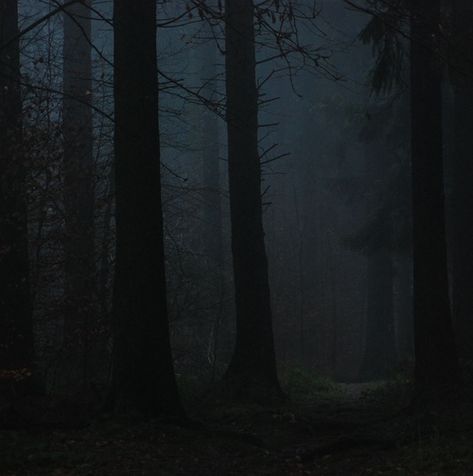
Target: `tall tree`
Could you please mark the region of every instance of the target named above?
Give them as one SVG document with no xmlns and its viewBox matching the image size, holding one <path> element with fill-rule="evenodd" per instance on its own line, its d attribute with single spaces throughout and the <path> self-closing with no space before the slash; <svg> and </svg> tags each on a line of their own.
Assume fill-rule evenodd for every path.
<svg viewBox="0 0 473 476">
<path fill-rule="evenodd" d="M 114 345 L 111 402 L 116 412 L 139 412 L 148 416 L 182 414 L 174 372 L 169 336 L 165 273 L 158 114 L 157 53 L 156 42 L 156 0 L 133 2 L 126 0 L 114 0 L 115 114 L 116 255 L 114 290 L 112 308 Z"/>
<path fill-rule="evenodd" d="M 204 235 L 204 244 L 207 257 L 211 260 L 212 266 L 217 268 L 218 274 L 222 274 L 223 260 L 222 223 L 220 179 L 221 181 L 219 150 L 219 127 L 217 114 L 209 108 L 205 109 L 202 122 L 202 154 L 204 197 L 205 204 L 204 215 L 205 226 Z M 203 51 L 202 79 L 205 83 L 201 93 L 210 104 L 216 101 L 217 91 L 217 70 L 216 66 L 217 58 L 217 48 L 214 41 L 209 41 Z M 221 275 L 216 278 L 221 284 Z"/>
<path fill-rule="evenodd" d="M 397 362 L 394 331 L 393 286 L 393 252 L 388 243 L 383 243 L 383 246 L 368 257 L 367 274 L 368 287 L 367 298 L 367 318 L 366 339 L 360 375 L 361 380 L 379 380 L 390 376 Z"/>
<path fill-rule="evenodd" d="M 24 151 L 22 147 L 22 106 L 20 86 L 20 54 L 18 34 L 18 4 L 16 0 L 0 0 L 0 193 L 0 361 L 0 369 L 11 369 L 32 368 L 33 357 L 32 302 L 30 292 L 27 222 L 27 208 L 25 196 L 25 186 L 26 172 Z"/>
<path fill-rule="evenodd" d="M 453 11 L 451 63 L 450 73 L 454 89 L 454 111 L 453 132 L 454 143 L 452 155 L 449 161 L 449 171 L 451 175 L 451 197 L 449 211 L 451 228 L 452 288 L 452 302 L 453 316 L 456 327 L 460 354 L 469 359 L 473 358 L 473 350 L 471 344 L 473 337 L 473 295 L 471 291 L 473 284 L 473 224 L 471 213 L 473 206 L 473 141 L 472 133 L 473 127 L 473 4 L 470 0 L 454 0 L 452 3 Z"/>
<path fill-rule="evenodd" d="M 204 83 L 202 94 L 209 103 L 202 116 L 201 128 L 202 166 L 203 198 L 203 230 L 202 234 L 203 248 L 206 258 L 206 270 L 208 287 L 209 307 L 212 311 L 212 325 L 210 335 L 209 349 L 214 370 L 219 349 L 222 319 L 224 312 L 224 302 L 225 284 L 222 205 L 219 132 L 219 119 L 212 107 L 217 102 L 217 46 L 212 39 L 202 49 L 201 57 L 202 63 L 201 75 Z M 211 37 L 211 27 L 207 26 L 206 33 Z"/>
<path fill-rule="evenodd" d="M 268 266 L 264 240 L 261 188 L 261 167 L 258 149 L 258 93 L 256 79 L 254 16 L 253 0 L 225 0 L 225 26 L 227 119 L 229 180 L 236 315 L 236 344 L 233 356 L 226 375 L 227 382 L 233 384 L 236 394 L 244 398 L 280 393 L 276 367 L 272 325 L 272 316 L 268 275 Z"/>
<path fill-rule="evenodd" d="M 442 134 L 442 62 L 439 56 L 441 41 L 441 0 L 412 0 L 411 5 L 410 25 L 411 29 L 411 129 L 413 219 L 414 301 L 415 347 L 416 364 L 415 373 L 418 390 L 425 396 L 439 396 L 455 382 L 458 376 L 458 368 L 450 309 L 447 264 Z"/>
<path fill-rule="evenodd" d="M 94 312 L 95 295 L 94 210 L 94 172 L 91 101 L 92 97 L 91 34 L 90 0 L 85 0 L 71 5 L 64 11 L 64 60 L 63 65 L 64 87 L 63 122 L 64 150 L 64 193 L 66 234 L 65 247 L 66 307 L 65 311 L 64 336 L 67 356 L 74 358 L 74 366 L 80 374 L 71 376 L 80 386 L 86 383 L 89 371 L 87 343 Z"/>
</svg>

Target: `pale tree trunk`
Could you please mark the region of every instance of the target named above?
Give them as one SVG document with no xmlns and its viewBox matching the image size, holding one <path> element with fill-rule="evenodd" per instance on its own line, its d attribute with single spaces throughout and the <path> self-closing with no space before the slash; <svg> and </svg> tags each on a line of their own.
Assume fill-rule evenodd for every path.
<svg viewBox="0 0 473 476">
<path fill-rule="evenodd" d="M 203 246 L 206 259 L 206 269 L 208 286 L 209 306 L 213 311 L 208 350 L 208 359 L 211 363 L 214 372 L 219 351 L 219 345 L 224 309 L 225 286 L 224 265 L 222 202 L 220 162 L 219 125 L 219 119 L 213 108 L 217 100 L 217 47 L 212 39 L 203 50 L 202 80 L 205 84 L 201 92 L 208 102 L 208 106 L 204 111 L 201 124 L 202 154 L 203 208 Z"/>
</svg>

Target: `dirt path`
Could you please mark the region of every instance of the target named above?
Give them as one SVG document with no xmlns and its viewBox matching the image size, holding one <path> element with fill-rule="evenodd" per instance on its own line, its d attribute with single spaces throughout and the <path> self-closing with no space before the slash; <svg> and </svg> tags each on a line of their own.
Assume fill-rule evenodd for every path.
<svg viewBox="0 0 473 476">
<path fill-rule="evenodd" d="M 472 432 L 467 427 L 455 432 L 438 430 L 417 434 L 419 426 L 412 425 L 407 417 L 397 415 L 395 410 L 374 399 L 366 398 L 367 386 L 345 384 L 335 398 L 331 395 L 322 396 L 310 403 L 285 405 L 277 408 L 218 405 L 191 409 L 202 422 L 201 427 L 187 428 L 177 427 L 160 422 L 134 423 L 123 421 L 98 421 L 83 429 L 69 430 L 0 431 L 0 475 L 72 475 L 76 476 L 153 475 L 225 476 L 230 475 L 419 475 L 473 475 Z"/>
</svg>

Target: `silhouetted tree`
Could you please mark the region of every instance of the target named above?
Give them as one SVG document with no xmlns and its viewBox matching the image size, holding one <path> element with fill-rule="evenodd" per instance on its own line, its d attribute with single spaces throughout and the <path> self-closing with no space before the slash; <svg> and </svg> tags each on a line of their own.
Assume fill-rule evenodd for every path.
<svg viewBox="0 0 473 476">
<path fill-rule="evenodd" d="M 88 340 L 91 322 L 94 317 L 95 291 L 94 214 L 94 169 L 92 127 L 92 111 L 91 107 L 92 93 L 91 37 L 90 0 L 70 5 L 64 12 L 64 84 L 63 125 L 64 147 L 64 194 L 66 235 L 65 240 L 65 282 L 66 301 L 64 331 L 65 350 L 67 356 L 73 358 L 74 366 L 81 375 L 73 375 L 74 381 L 83 385 L 88 377 Z"/>
<path fill-rule="evenodd" d="M 409 18 L 410 58 L 411 138 L 412 209 L 413 231 L 413 287 L 414 309 L 415 375 L 419 396 L 435 398 L 440 396 L 458 381 L 458 366 L 451 314 L 448 283 L 443 150 L 442 77 L 445 61 L 442 53 L 445 49 L 444 35 L 441 31 L 442 17 L 441 0 L 413 0 L 409 2 L 402 0 L 390 2 L 372 2 L 373 19 L 370 37 L 381 45 L 376 71 L 380 86 L 377 90 L 383 90 L 383 78 L 394 75 L 400 82 L 402 54 L 392 55 L 393 51 L 402 52 L 402 47 L 392 48 L 391 44 L 402 45 L 395 38 L 402 29 L 406 19 Z M 393 70 L 392 63 L 398 63 Z M 352 5 L 351 0 L 344 0 Z"/>
<path fill-rule="evenodd" d="M 385 209 L 388 213 L 383 218 L 383 222 L 376 224 L 382 228 L 375 231 L 383 235 L 382 240 L 369 254 L 367 268 L 367 307 L 366 340 L 364 350 L 364 356 L 359 376 L 363 380 L 376 380 L 388 377 L 397 363 L 394 322 L 393 293 L 394 277 L 392 239 L 392 218 L 389 212 Z"/>
<path fill-rule="evenodd" d="M 422 395 L 436 397 L 448 388 L 458 378 L 458 370 L 449 298 L 447 263 L 442 135 L 442 64 L 440 53 L 442 35 L 440 31 L 441 19 L 441 0 L 412 0 L 411 5 L 410 30 L 411 38 L 410 71 L 411 101 L 413 228 L 414 292 L 415 346 L 415 374 L 417 386 Z"/>
<path fill-rule="evenodd" d="M 18 31 L 18 4 L 16 0 L 0 0 L 0 7 L 0 289 L 0 369 L 30 369 L 33 362 L 33 346 L 32 301 L 30 296 L 27 221 L 27 212 L 25 190 L 26 167 L 25 154 L 22 142 L 22 106 L 20 86 L 20 57 Z"/>
<path fill-rule="evenodd" d="M 276 369 L 267 260 L 264 239 L 261 190 L 261 172 L 258 148 L 258 95 L 255 66 L 254 6 L 252 0 L 226 0 L 225 5 L 225 28 L 227 117 L 229 178 L 236 315 L 236 344 L 233 356 L 225 378 L 234 388 L 237 395 L 246 398 L 266 396 L 280 392 Z"/>
<path fill-rule="evenodd" d="M 211 308 L 215 309 L 210 336 L 211 340 L 209 349 L 214 369 L 219 349 L 219 344 L 224 307 L 225 280 L 224 267 L 223 218 L 222 211 L 221 168 L 219 132 L 219 119 L 212 107 L 216 105 L 218 89 L 217 74 L 217 45 L 211 40 L 204 47 L 202 57 L 203 64 L 201 72 L 204 83 L 202 94 L 209 103 L 203 114 L 201 125 L 202 139 L 202 163 L 203 197 L 203 247 L 206 258 L 206 272 L 209 285 L 209 295 L 211 302 Z M 208 26 L 206 30 L 211 35 L 211 30 Z"/>
<path fill-rule="evenodd" d="M 202 156 L 205 209 L 204 210 L 205 229 L 204 243 L 206 254 L 221 275 L 223 265 L 222 220 L 220 180 L 221 182 L 219 147 L 219 127 L 217 115 L 210 108 L 206 108 L 203 115 L 202 125 Z M 217 60 L 217 48 L 212 40 L 206 46 L 203 53 L 203 60 L 202 73 L 204 84 L 201 92 L 210 105 L 215 103 L 217 95 L 217 70 L 216 66 Z M 221 283 L 222 276 L 216 277 Z"/>
<path fill-rule="evenodd" d="M 137 411 L 149 417 L 163 414 L 176 416 L 182 413 L 175 378 L 169 337 L 164 255 L 161 192 L 156 39 L 156 2 L 152 0 L 133 2 L 126 0 L 114 0 L 115 87 L 115 173 L 116 195 L 116 264 L 112 310 L 114 346 L 111 402 L 117 412 Z"/>
<path fill-rule="evenodd" d="M 473 222 L 471 215 L 473 207 L 473 135 L 473 2 L 466 0 L 454 0 L 452 4 L 453 16 L 451 41 L 450 72 L 454 89 L 454 131 L 453 136 L 454 144 L 449 164 L 449 171 L 451 175 L 451 198 L 449 210 L 451 227 L 452 291 L 452 302 L 453 316 L 456 327 L 460 355 L 473 359 L 473 349 L 471 343 L 473 339 L 473 248 L 471 244 L 473 240 Z"/>
</svg>

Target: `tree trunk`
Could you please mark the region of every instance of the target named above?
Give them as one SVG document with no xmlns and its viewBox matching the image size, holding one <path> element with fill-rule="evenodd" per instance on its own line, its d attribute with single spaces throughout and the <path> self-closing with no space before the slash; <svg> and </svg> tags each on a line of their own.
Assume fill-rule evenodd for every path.
<svg viewBox="0 0 473 476">
<path fill-rule="evenodd" d="M 212 110 L 206 109 L 203 115 L 202 128 L 202 152 L 204 199 L 204 220 L 205 224 L 204 235 L 204 243 L 206 255 L 211 262 L 212 267 L 216 267 L 221 275 L 223 267 L 222 213 L 221 208 L 219 141 L 218 117 Z M 202 79 L 205 83 L 202 93 L 207 100 L 211 102 L 216 100 L 217 83 L 215 78 L 217 73 L 216 66 L 216 47 L 212 40 L 204 52 L 202 75 Z M 221 283 L 221 276 L 218 276 L 217 280 Z"/>
<path fill-rule="evenodd" d="M 219 125 L 218 118 L 213 110 L 206 107 L 201 124 L 202 138 L 202 171 L 204 192 L 203 197 L 204 202 L 203 213 L 203 231 L 202 238 L 207 267 L 205 271 L 208 275 L 210 308 L 215 310 L 212 315 L 212 323 L 209 342 L 209 359 L 212 363 L 214 373 L 218 355 L 222 320 L 224 312 L 225 283 L 224 266 L 223 227 L 221 182 L 219 148 Z M 202 94 L 211 103 L 216 101 L 217 93 L 216 69 L 217 55 L 217 47 L 212 39 L 203 50 L 202 79 L 205 85 L 202 89 Z M 209 26 L 209 36 L 211 38 L 211 31 Z"/>
<path fill-rule="evenodd" d="M 394 329 L 393 288 L 393 267 L 392 252 L 388 242 L 380 249 L 375 251 L 373 255 L 368 257 L 368 290 L 366 339 L 363 360 L 360 372 L 360 379 L 364 381 L 379 380 L 389 377 L 396 365 L 397 361 Z"/>
<path fill-rule="evenodd" d="M 440 9 L 440 0 L 413 0 L 411 16 L 411 92 L 413 232 L 415 355 L 416 359 L 415 376 L 419 394 L 430 398 L 439 396 L 457 380 L 458 368 L 450 310 L 447 265 L 442 134 L 442 65 L 438 54 L 441 38 L 439 26 L 441 22 Z"/>
<path fill-rule="evenodd" d="M 113 332 L 114 337 L 112 402 L 116 412 L 138 412 L 147 416 L 179 416 L 182 412 L 175 379 L 170 344 L 166 292 L 160 166 L 156 34 L 156 2 L 152 0 L 133 2 L 126 0 L 114 0 L 115 90 L 115 178 L 116 200 L 116 263 L 112 312 L 114 321 Z"/>
<path fill-rule="evenodd" d="M 18 39 L 11 41 L 18 35 L 18 6 L 16 0 L 0 0 L 0 45 L 9 45 L 0 49 L 0 227 L 0 370 L 31 369 L 33 362 L 33 338 L 32 305 L 29 282 L 28 238 L 27 229 L 27 206 L 25 196 L 25 183 L 26 171 L 24 151 L 22 147 L 22 109 L 20 85 L 20 56 Z"/>
<path fill-rule="evenodd" d="M 398 259 L 396 276 L 397 300 L 397 351 L 400 362 L 406 366 L 409 362 L 413 362 L 414 350 L 414 331 L 412 311 L 412 263 L 411 256 L 401 255 Z"/>
<path fill-rule="evenodd" d="M 473 287 L 473 221 L 471 215 L 473 208 L 473 139 L 472 135 L 473 127 L 473 62 L 473 3 L 468 0 L 455 0 L 453 4 L 454 10 L 454 48 L 452 76 L 454 87 L 454 148 L 450 166 L 452 189 L 450 205 L 452 248 L 452 302 L 453 316 L 457 332 L 460 356 L 473 360 L 473 349 L 471 343 L 473 339 L 473 295 L 471 291 Z"/>
<path fill-rule="evenodd" d="M 74 373 L 72 379 L 80 386 L 84 386 L 88 378 L 89 368 L 88 359 L 89 347 L 88 342 L 95 311 L 96 298 L 94 241 L 95 237 L 94 222 L 94 172 L 91 101 L 92 97 L 91 38 L 90 0 L 70 5 L 64 13 L 64 62 L 63 66 L 64 82 L 63 119 L 64 151 L 64 194 L 66 235 L 65 240 L 65 309 L 64 335 L 65 353 L 79 374 Z"/>
<path fill-rule="evenodd" d="M 245 398 L 280 392 L 276 368 L 273 334 L 267 259 L 264 240 L 261 191 L 261 173 L 258 149 L 258 96 L 255 74 L 254 8 L 252 0 L 226 0 L 225 5 L 226 37 L 226 81 L 229 179 L 236 315 L 236 346 L 226 377 L 227 382 L 232 383 L 237 395 Z"/>
</svg>

